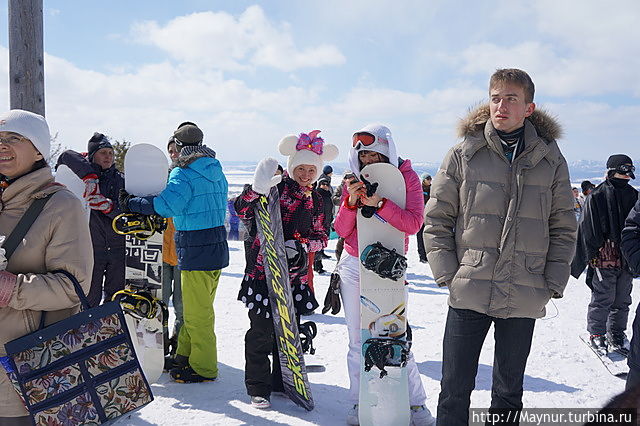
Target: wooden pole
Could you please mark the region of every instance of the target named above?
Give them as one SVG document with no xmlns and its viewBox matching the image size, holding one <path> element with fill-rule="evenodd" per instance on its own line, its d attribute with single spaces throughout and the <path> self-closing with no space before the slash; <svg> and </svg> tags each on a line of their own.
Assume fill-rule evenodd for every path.
<svg viewBox="0 0 640 426">
<path fill-rule="evenodd" d="M 23 109 L 45 116 L 43 38 L 43 0 L 8 0 L 9 55 L 10 101 L 10 109 Z"/>
</svg>

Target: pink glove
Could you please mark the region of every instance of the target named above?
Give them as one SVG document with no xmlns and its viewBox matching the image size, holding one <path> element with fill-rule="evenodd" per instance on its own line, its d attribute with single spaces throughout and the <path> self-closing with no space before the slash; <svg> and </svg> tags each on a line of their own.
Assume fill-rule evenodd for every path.
<svg viewBox="0 0 640 426">
<path fill-rule="evenodd" d="M 83 179 L 85 185 L 85 189 L 83 194 L 83 198 L 87 199 L 88 197 L 93 195 L 100 194 L 99 185 L 99 180 L 97 174 L 87 174 Z"/>
<path fill-rule="evenodd" d="M 113 209 L 114 205 L 113 201 L 98 193 L 98 194 L 88 196 L 86 199 L 91 209 L 94 210 L 100 211 L 106 214 L 110 213 Z"/>
<path fill-rule="evenodd" d="M 17 276 L 5 270 L 0 271 L 0 308 L 8 306 L 10 300 L 17 282 Z"/>
</svg>

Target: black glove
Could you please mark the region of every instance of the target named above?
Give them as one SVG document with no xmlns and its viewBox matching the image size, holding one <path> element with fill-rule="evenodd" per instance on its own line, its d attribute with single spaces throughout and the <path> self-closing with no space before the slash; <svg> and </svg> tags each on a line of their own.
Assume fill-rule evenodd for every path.
<svg viewBox="0 0 640 426">
<path fill-rule="evenodd" d="M 130 194 L 124 189 L 120 189 L 119 194 L 118 200 L 120 208 L 120 210 L 124 213 L 131 213 L 131 210 L 129 208 L 129 202 L 134 196 Z"/>
<path fill-rule="evenodd" d="M 331 275 L 330 280 L 330 284 L 328 288 L 327 293 L 325 297 L 324 304 L 322 311 L 322 314 L 324 314 L 330 310 L 332 315 L 337 315 L 340 311 L 341 307 L 340 294 L 340 277 L 338 273 L 334 271 Z"/>
</svg>

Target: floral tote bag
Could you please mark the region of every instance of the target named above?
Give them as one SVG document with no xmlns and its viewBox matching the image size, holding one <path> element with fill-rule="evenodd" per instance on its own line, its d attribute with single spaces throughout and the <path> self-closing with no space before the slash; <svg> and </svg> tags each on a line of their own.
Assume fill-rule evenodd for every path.
<svg viewBox="0 0 640 426">
<path fill-rule="evenodd" d="M 83 308 L 80 313 L 44 328 L 44 311 L 39 330 L 5 344 L 7 356 L 0 358 L 1 363 L 30 414 L 34 425 L 59 425 L 102 424 L 143 406 L 153 401 L 153 395 L 134 351 L 123 313 L 118 302 L 109 302 L 94 308 L 88 308 L 88 301 L 75 277 L 65 271 L 54 271 L 66 275 L 73 283 Z"/>
</svg>

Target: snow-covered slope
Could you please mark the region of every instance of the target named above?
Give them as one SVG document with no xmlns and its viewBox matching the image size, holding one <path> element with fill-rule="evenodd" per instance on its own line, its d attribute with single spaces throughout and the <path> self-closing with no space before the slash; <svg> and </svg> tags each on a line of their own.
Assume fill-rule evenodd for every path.
<svg viewBox="0 0 640 426">
<path fill-rule="evenodd" d="M 318 325 L 319 335 L 314 341 L 317 350 L 314 361 L 326 365 L 326 372 L 309 374 L 316 408 L 308 413 L 284 397 L 272 396 L 272 410 L 262 411 L 249 406 L 244 384 L 244 335 L 248 327 L 247 310 L 236 298 L 244 268 L 243 242 L 230 240 L 231 265 L 223 271 L 215 299 L 216 329 L 218 342 L 219 378 L 216 382 L 201 384 L 179 384 L 171 382 L 165 373 L 159 383 L 152 386 L 156 401 L 117 423 L 121 425 L 273 425 L 343 425 L 348 407 L 347 398 L 348 377 L 346 368 L 347 332 L 342 311 L 338 316 L 315 314 L 302 320 L 314 320 Z M 624 381 L 609 374 L 588 348 L 579 340 L 578 335 L 585 332 L 587 307 L 590 295 L 583 276 L 578 280 L 570 279 L 564 298 L 549 303 L 547 318 L 537 321 L 532 349 L 526 372 L 524 401 L 525 407 L 600 407 L 624 388 Z M 414 333 L 413 349 L 428 397 L 426 404 L 436 414 L 442 359 L 442 340 L 447 310 L 447 290 L 438 287 L 433 281 L 429 267 L 418 262 L 415 236 L 410 242 L 408 279 L 410 283 L 409 317 Z M 490 330 L 481 355 L 475 390 L 472 396 L 472 407 L 488 407 L 490 400 L 491 376 L 493 358 L 493 331 Z M 315 277 L 316 296 L 322 305 L 328 284 L 329 274 Z M 634 287 L 632 311 L 629 320 L 629 334 L 640 290 Z M 325 262 L 325 269 L 332 270 L 336 262 L 332 259 Z M 333 256 L 334 239 L 326 252 Z"/>
</svg>

